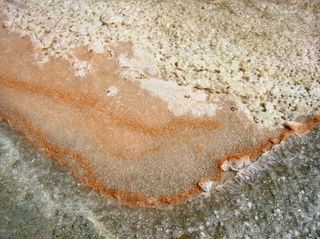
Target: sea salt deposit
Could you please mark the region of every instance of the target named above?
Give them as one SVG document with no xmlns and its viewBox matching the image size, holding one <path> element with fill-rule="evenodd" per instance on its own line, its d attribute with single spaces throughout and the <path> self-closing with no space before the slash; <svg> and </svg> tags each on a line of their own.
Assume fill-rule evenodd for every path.
<svg viewBox="0 0 320 239">
<path fill-rule="evenodd" d="M 19 135 L 0 122 L 0 233 L 9 238 L 108 238 L 112 237 L 163 238 L 257 238 L 262 237 L 279 238 L 316 238 L 320 228 L 319 199 L 319 127 L 307 135 L 311 127 L 294 121 L 301 117 L 319 115 L 319 1 L 284 2 L 236 1 L 118 1 L 56 0 L 50 1 L 2 0 L 0 8 L 5 15 L 3 28 L 20 34 L 22 39 L 8 37 L 1 26 L 0 54 L 4 56 L 0 64 L 1 73 L 14 78 L 0 76 L 0 104 L 6 113 L 17 112 L 25 118 L 15 116 L 8 122 L 28 131 L 28 119 L 35 127 L 25 133 L 33 143 L 42 132 L 56 144 L 43 144 L 42 150 L 59 154 L 61 162 L 82 180 L 81 184 L 40 152 L 36 151 Z M 149 208 L 124 207 L 109 197 L 104 197 L 82 185 L 88 185 L 103 193 L 102 184 L 112 187 L 109 194 L 123 202 L 129 202 L 135 194 L 115 193 L 114 188 L 138 192 L 150 197 L 139 205 L 151 205 L 165 195 L 174 196 L 194 186 L 202 193 L 189 196 L 185 203 L 173 206 Z M 217 162 L 226 154 L 255 147 L 264 141 L 280 143 L 280 139 L 262 135 L 267 128 L 284 124 L 302 138 L 294 136 L 266 154 L 253 164 L 248 156 L 235 160 L 225 160 L 221 166 Z M 65 147 L 87 156 L 75 162 L 72 154 L 66 154 Z M 203 176 L 218 174 L 220 167 L 226 175 L 220 182 Z M 22 43 L 20 51 L 5 52 L 20 39 Z M 78 48 L 85 49 L 84 59 L 72 53 Z M 93 67 L 110 61 L 109 67 L 118 71 L 110 73 L 107 67 Z M 36 48 L 33 55 L 23 53 L 30 51 L 29 37 Z M 96 175 L 102 176 L 101 185 L 91 181 Z M 173 197 L 162 201 L 169 204 Z M 114 59 L 105 58 L 109 53 Z M 251 119 L 261 124 L 253 124 Z M 43 68 L 46 74 L 40 74 Z"/>
<path fill-rule="evenodd" d="M 116 96 L 117 95 L 119 90 L 114 86 L 110 86 L 107 90 L 106 94 L 108 95 L 106 96 L 111 96 L 109 97 Z"/>
<path fill-rule="evenodd" d="M 270 153 L 261 158 L 256 164 L 241 171 L 229 185 L 233 186 L 214 187 L 209 191 L 210 197 L 202 194 L 184 204 L 171 208 L 155 208 L 125 207 L 110 199 L 104 198 L 82 186 L 56 164 L 42 154 L 34 150 L 23 138 L 20 134 L 16 134 L 0 121 L 0 185 L 2 190 L 0 196 L 1 207 L 6 210 L 5 218 L 0 216 L 0 228 L 3 238 L 43 238 L 47 237 L 74 238 L 126 238 L 131 237 L 148 238 L 152 237 L 167 238 L 195 237 L 212 238 L 293 238 L 297 237 L 308 238 L 317 238 L 320 218 L 319 183 L 320 175 L 319 171 L 320 163 L 318 159 L 320 140 L 319 128 L 302 137 L 295 136 Z"/>
<path fill-rule="evenodd" d="M 207 94 L 203 91 L 195 90 L 189 86 L 179 86 L 176 82 L 172 81 L 165 81 L 157 79 L 147 79 L 140 82 L 142 89 L 146 89 L 163 100 L 168 104 L 168 109 L 173 112 L 174 115 L 178 116 L 185 115 L 190 112 L 194 117 L 199 118 L 204 116 L 208 116 L 213 117 L 218 107 L 216 103 L 219 102 L 219 96 L 217 95 L 212 96 Z"/>
<path fill-rule="evenodd" d="M 151 56 L 145 59 L 145 63 L 154 62 L 159 70 L 162 79 L 210 90 L 216 93 L 227 93 L 233 95 L 247 107 L 255 121 L 268 126 L 278 125 L 291 120 L 296 120 L 302 115 L 318 115 L 320 109 L 319 100 L 319 36 L 318 1 L 286 2 L 260 2 L 242 1 L 230 2 L 221 0 L 212 2 L 202 1 L 92 1 L 54 0 L 56 1 L 16 0 L 14 1 L 1 1 L 1 8 L 7 17 L 4 26 L 23 35 L 30 36 L 45 56 L 63 57 L 73 61 L 69 54 L 70 50 L 86 45 L 99 55 L 106 44 L 121 42 L 132 42 L 140 52 L 146 52 Z M 82 78 L 85 74 L 85 69 L 75 67 L 75 73 Z M 146 72 L 140 72 L 132 78 L 146 77 Z M 121 56 L 120 63 L 126 62 L 126 56 Z M 159 74 L 154 68 L 148 73 Z M 122 74 L 125 78 L 128 69 L 124 69 Z"/>
</svg>

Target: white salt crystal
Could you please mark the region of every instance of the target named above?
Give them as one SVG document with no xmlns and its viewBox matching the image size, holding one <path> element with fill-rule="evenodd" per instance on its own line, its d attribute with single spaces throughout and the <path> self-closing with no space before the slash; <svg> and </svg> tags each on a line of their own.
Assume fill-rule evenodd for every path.
<svg viewBox="0 0 320 239">
<path fill-rule="evenodd" d="M 114 86 L 110 86 L 107 90 L 107 96 L 111 97 L 112 96 L 116 96 L 117 95 L 119 90 Z"/>
<path fill-rule="evenodd" d="M 89 50 L 92 51 L 97 54 L 103 54 L 104 52 L 104 47 L 102 42 L 100 41 L 95 41 L 91 43 L 88 47 Z"/>
</svg>

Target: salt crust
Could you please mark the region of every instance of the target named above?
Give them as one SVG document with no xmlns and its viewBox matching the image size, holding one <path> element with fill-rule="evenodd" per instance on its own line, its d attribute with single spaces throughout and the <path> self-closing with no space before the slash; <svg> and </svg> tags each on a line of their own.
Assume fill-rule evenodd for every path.
<svg viewBox="0 0 320 239">
<path fill-rule="evenodd" d="M 247 167 L 252 164 L 252 163 L 249 157 L 243 157 L 243 158 L 236 160 L 225 161 L 221 166 L 221 169 L 224 171 L 228 171 L 230 170 L 238 172 L 239 171 Z"/>
<path fill-rule="evenodd" d="M 120 75 L 124 78 L 130 80 L 136 80 L 146 78 L 158 78 L 160 77 L 160 73 L 156 63 L 152 55 L 141 48 L 139 48 L 135 45 L 134 44 L 132 48 L 133 56 L 129 56 L 125 53 L 121 53 L 118 58 L 118 62 L 121 69 Z"/>
<path fill-rule="evenodd" d="M 107 90 L 107 96 L 111 97 L 112 96 L 116 96 L 117 95 L 119 90 L 114 86 L 110 86 Z"/>
<path fill-rule="evenodd" d="M 196 118 L 200 118 L 204 116 L 208 116 L 210 117 L 214 116 L 215 112 L 218 107 L 215 103 L 219 102 L 219 97 L 215 93 L 215 98 L 210 94 L 208 94 L 204 91 L 196 90 L 191 86 L 180 86 L 174 81 L 166 81 L 159 79 L 160 75 L 157 65 L 152 56 L 147 52 L 134 45 L 132 49 L 133 56 L 129 56 L 125 53 L 120 54 L 118 58 L 118 62 L 121 69 L 120 74 L 124 79 L 131 80 L 139 80 L 142 89 L 148 90 L 150 92 L 154 95 L 159 97 L 168 104 L 168 109 L 176 116 L 181 116 L 190 113 Z"/>
<path fill-rule="evenodd" d="M 216 183 L 214 181 L 210 180 L 207 181 L 203 183 L 204 184 L 199 185 L 203 193 L 201 193 L 207 197 L 211 196 L 212 192 L 216 185 Z"/>
<path fill-rule="evenodd" d="M 142 89 L 145 89 L 164 100 L 168 104 L 168 108 L 174 115 L 179 116 L 184 115 L 191 112 L 194 117 L 200 118 L 204 116 L 214 116 L 215 113 L 218 107 L 216 103 L 220 101 L 217 95 L 216 98 L 212 98 L 203 91 L 195 91 L 189 86 L 179 86 L 176 82 L 170 81 L 165 81 L 157 79 L 149 79 L 147 80 L 143 80 L 140 82 Z"/>
<path fill-rule="evenodd" d="M 228 93 L 236 96 L 249 110 L 256 121 L 268 126 L 272 126 L 295 119 L 301 115 L 320 114 L 320 97 L 319 34 L 318 6 L 317 1 L 307 1 L 280 3 L 257 1 L 253 2 L 245 0 L 231 2 L 223 1 L 164 1 L 92 1 L 56 0 L 51 1 L 23 0 L 0 1 L 0 6 L 8 17 L 2 25 L 24 35 L 29 35 L 42 53 L 36 56 L 39 63 L 45 63 L 50 56 L 63 57 L 73 60 L 69 50 L 86 45 L 95 53 L 101 54 L 105 45 L 122 41 L 132 41 L 137 48 L 150 53 L 160 70 L 162 78 L 193 87 L 205 88 L 217 93 Z M 74 62 L 75 74 L 82 78 L 88 71 L 88 64 L 81 62 Z M 137 75 L 141 78 L 141 72 Z"/>
<path fill-rule="evenodd" d="M 97 54 L 103 54 L 104 52 L 104 46 L 102 42 L 103 41 L 94 41 L 96 42 L 92 42 L 89 46 L 88 49 L 92 51 Z"/>
</svg>

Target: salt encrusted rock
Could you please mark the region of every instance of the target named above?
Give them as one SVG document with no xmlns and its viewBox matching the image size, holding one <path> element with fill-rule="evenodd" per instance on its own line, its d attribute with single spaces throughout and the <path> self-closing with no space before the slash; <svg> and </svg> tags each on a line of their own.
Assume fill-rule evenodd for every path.
<svg viewBox="0 0 320 239">
<path fill-rule="evenodd" d="M 254 54 L 262 45 L 257 45 L 254 37 L 253 47 L 237 40 L 246 38 L 226 18 L 222 29 L 210 30 L 214 22 L 215 15 L 207 15 L 188 6 L 176 16 L 171 13 L 170 3 L 158 6 L 164 14 L 155 16 L 157 12 L 133 2 L 129 2 L 130 8 L 125 8 L 122 2 L 101 2 L 99 7 L 79 1 L 57 1 L 48 6 L 42 1 L 39 8 L 33 1 L 27 2 L 26 8 L 7 9 L 7 14 L 12 22 L 9 29 L 1 28 L 0 46 L 3 59 L 1 63 L 0 90 L 1 117 L 8 120 L 12 126 L 23 132 L 36 145 L 64 164 L 70 164 L 70 169 L 79 180 L 104 194 L 113 196 L 124 203 L 149 206 L 164 203 L 173 204 L 199 192 L 198 180 L 208 175 L 212 178 L 224 179 L 219 166 L 222 159 L 231 155 L 249 155 L 252 159 L 273 147 L 273 137 L 284 139 L 295 131 L 301 132 L 300 126 L 278 131 L 255 124 L 245 112 L 251 111 L 250 115 L 258 122 L 265 121 L 263 125 L 273 126 L 278 123 L 276 116 L 285 121 L 295 116 L 312 113 L 317 114 L 319 95 L 311 87 L 318 88 L 316 65 L 313 57 L 306 61 L 294 62 L 295 54 L 281 58 L 290 49 L 295 49 L 299 40 L 295 39 L 286 48 L 271 39 L 276 49 L 265 51 L 273 57 L 271 62 Z M 221 169 L 238 171 L 252 163 L 249 158 L 225 161 Z M 43 53 L 53 64 L 38 65 L 33 57 Z M 295 67 L 298 79 L 289 75 L 283 75 L 283 70 Z M 113 54 L 98 54 L 104 51 L 103 43 L 113 48 Z M 320 121 L 318 117 L 306 124 L 308 131 Z M 101 17 L 102 11 L 109 11 L 108 18 L 112 22 L 106 23 Z M 126 19 L 130 25 L 114 21 L 112 15 Z M 199 185 L 206 193 L 213 186 L 209 184 Z M 27 37 L 21 38 L 7 30 L 13 30 Z M 237 33 L 235 40 L 225 36 L 224 31 L 231 35 Z M 208 38 L 216 39 L 216 43 L 207 42 Z M 117 88 L 121 91 L 118 97 L 108 97 L 117 95 Z M 253 61 L 244 57 L 252 54 Z M 251 21 L 248 26 L 257 30 Z M 137 24 L 136 18 L 145 20 Z M 311 80 L 304 75 L 313 74 Z M 305 47 L 312 48 L 312 42 Z M 227 32 L 229 26 L 233 32 Z M 285 65 L 280 60 L 287 60 Z M 266 64 L 265 69 L 259 64 Z"/>
<path fill-rule="evenodd" d="M 245 1 L 221 4 L 215 3 L 203 3 L 203 8 L 199 9 L 197 4 L 192 2 L 186 5 L 183 1 L 165 2 L 144 1 L 144 5 L 135 1 L 118 1 L 98 2 L 93 4 L 83 1 L 75 3 L 71 1 L 39 2 L 34 0 L 9 3 L 1 2 L 3 9 L 8 18 L 4 23 L 6 27 L 32 37 L 37 44 L 50 56 L 64 57 L 70 49 L 92 44 L 91 49 L 99 55 L 103 52 L 100 42 L 123 41 L 130 41 L 151 54 L 165 79 L 174 80 L 181 84 L 200 85 L 205 88 L 210 87 L 213 91 L 233 94 L 246 105 L 255 120 L 267 126 L 277 125 L 289 120 L 293 120 L 299 115 L 311 113 L 319 113 L 319 94 L 316 93 L 320 83 L 314 80 L 320 77 L 317 48 L 317 36 L 315 35 L 316 11 L 311 3 L 303 6 L 269 3 L 267 8 L 260 2 L 255 3 L 255 8 L 247 7 Z M 298 6 L 303 24 L 292 13 L 297 11 Z M 76 74 L 82 77 L 85 73 L 85 69 L 76 69 Z M 260 14 L 256 14 L 256 8 L 261 10 Z"/>
<path fill-rule="evenodd" d="M 203 195 L 205 195 L 205 197 L 209 197 L 211 194 L 213 190 L 216 186 L 217 185 L 216 182 L 215 182 L 211 180 L 206 178 L 203 178 L 199 180 L 198 185 L 198 186 L 201 190 Z"/>
<path fill-rule="evenodd" d="M 221 166 L 221 169 L 224 171 L 232 170 L 237 172 L 244 168 L 245 168 L 252 164 L 252 163 L 249 157 L 243 157 L 243 158 L 235 160 L 228 160 L 224 162 Z"/>
<path fill-rule="evenodd" d="M 95 41 L 91 43 L 88 48 L 90 50 L 97 54 L 103 54 L 104 52 L 104 46 L 102 42 L 100 41 Z"/>
<path fill-rule="evenodd" d="M 196 90 L 189 86 L 180 86 L 176 83 L 172 81 L 165 81 L 157 79 L 147 79 L 140 82 L 141 88 L 149 91 L 153 94 L 159 97 L 163 100 L 168 104 L 168 108 L 174 115 L 179 116 L 185 115 L 190 112 L 194 117 L 199 118 L 206 116 L 213 117 L 215 114 L 218 107 L 217 103 L 220 99 L 218 95 L 215 95 L 210 98 L 204 91 Z"/>
<path fill-rule="evenodd" d="M 141 48 L 138 47 L 134 45 L 132 48 L 133 55 L 128 57 L 127 53 L 121 53 L 118 58 L 118 60 L 119 66 L 123 69 L 120 73 L 123 78 L 131 80 L 137 80 L 150 77 L 153 78 L 159 78 L 160 76 L 159 70 L 155 61 L 152 55 Z"/>
<path fill-rule="evenodd" d="M 320 72 L 318 60 L 319 56 L 316 31 L 317 15 L 316 5 L 309 1 L 303 5 L 283 3 L 268 3 L 267 7 L 261 2 L 256 2 L 249 6 L 246 1 L 201 3 L 203 7 L 199 8 L 199 2 L 191 1 L 187 4 L 183 1 L 155 1 L 147 0 L 142 3 L 134 1 L 107 1 L 91 3 L 87 1 L 60 0 L 52 2 L 40 2 L 35 0 L 0 2 L 2 8 L 7 17 L 4 26 L 29 36 L 50 56 L 65 57 L 71 49 L 93 44 L 92 50 L 99 55 L 102 51 L 100 42 L 131 41 L 139 48 L 151 55 L 163 78 L 174 81 L 182 85 L 199 85 L 203 88 L 208 88 L 217 93 L 227 93 L 235 95 L 249 110 L 255 121 L 270 126 L 278 125 L 304 114 L 316 114 L 320 113 L 319 96 L 319 82 Z M 76 75 L 85 76 L 85 70 L 75 68 Z M 145 77 L 145 72 L 140 72 L 136 79 Z M 128 77 L 124 68 L 123 77 Z M 299 22 L 295 15 L 299 12 Z M 151 74 L 155 73 L 152 69 Z"/>
</svg>

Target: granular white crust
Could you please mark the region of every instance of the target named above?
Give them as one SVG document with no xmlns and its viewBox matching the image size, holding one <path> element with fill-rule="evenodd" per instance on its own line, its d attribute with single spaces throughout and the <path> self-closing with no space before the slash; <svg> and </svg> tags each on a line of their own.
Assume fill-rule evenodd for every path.
<svg viewBox="0 0 320 239">
<path fill-rule="evenodd" d="M 232 3 L 228 1 L 188 1 L 182 0 L 172 1 L 132 0 L 93 1 L 55 0 L 49 1 L 27 0 L 0 0 L 0 6 L 8 18 L 2 23 L 6 27 L 31 37 L 37 47 L 42 51 L 36 56 L 39 62 L 46 63 L 46 57 L 62 57 L 74 60 L 70 53 L 71 49 L 87 46 L 89 50 L 101 54 L 108 44 L 115 44 L 120 41 L 131 41 L 138 49 L 142 49 L 152 56 L 163 79 L 202 89 L 208 89 L 216 93 L 227 93 L 233 95 L 246 106 L 255 120 L 267 126 L 274 126 L 287 121 L 295 120 L 302 115 L 318 115 L 320 111 L 319 20 L 319 1 L 302 1 L 298 4 L 291 1 L 281 3 L 243 0 Z M 80 77 L 86 74 L 86 63 L 74 61 L 75 73 Z"/>
</svg>

